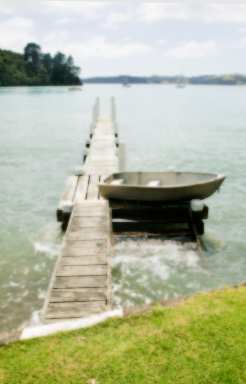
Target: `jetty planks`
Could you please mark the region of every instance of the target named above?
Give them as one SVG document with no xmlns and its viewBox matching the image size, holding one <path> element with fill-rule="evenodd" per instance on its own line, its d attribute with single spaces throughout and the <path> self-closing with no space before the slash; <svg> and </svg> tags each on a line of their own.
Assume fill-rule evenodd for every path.
<svg viewBox="0 0 246 384">
<path fill-rule="evenodd" d="M 78 318 L 94 314 L 110 308 L 111 302 L 111 261 L 112 245 L 111 210 L 108 202 L 100 197 L 98 183 L 110 174 L 119 170 L 119 159 L 115 133 L 115 122 L 108 119 L 100 119 L 98 101 L 93 111 L 94 119 L 90 133 L 90 141 L 86 141 L 87 155 L 84 162 L 82 175 L 70 178 L 61 201 L 71 201 L 73 205 L 72 212 L 64 238 L 61 255 L 57 261 L 51 280 L 50 285 L 43 312 L 43 321 L 48 322 Z M 58 206 L 61 212 L 62 203 Z"/>
</svg>

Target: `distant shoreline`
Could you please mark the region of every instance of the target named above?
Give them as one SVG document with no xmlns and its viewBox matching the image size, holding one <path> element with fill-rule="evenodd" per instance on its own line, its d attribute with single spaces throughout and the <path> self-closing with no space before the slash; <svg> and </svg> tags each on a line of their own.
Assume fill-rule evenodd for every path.
<svg viewBox="0 0 246 384">
<path fill-rule="evenodd" d="M 43 87 L 50 88 L 48 87 L 64 88 L 77 87 L 82 89 L 85 85 L 108 85 L 123 86 L 123 84 L 119 82 L 88 82 L 85 80 L 83 80 L 83 84 L 79 85 L 73 85 L 55 84 L 23 85 L 0 85 L 0 89 L 13 88 L 34 88 Z M 230 84 L 212 83 L 214 84 L 209 83 L 205 84 L 206 83 L 198 83 L 194 84 L 192 83 L 188 83 L 187 86 L 206 86 L 210 87 L 214 86 L 229 87 L 245 87 L 246 83 L 242 84 Z M 172 82 L 168 83 L 128 83 L 132 86 L 139 86 L 137 85 L 144 86 L 158 85 L 161 86 L 176 86 L 176 83 L 170 83 Z"/>
<path fill-rule="evenodd" d="M 126 85 L 149 84 L 159 84 L 163 85 L 168 84 L 179 84 L 180 82 L 186 85 L 223 85 L 236 86 L 246 85 L 246 75 L 236 74 L 231 74 L 227 75 L 206 75 L 186 77 L 184 76 L 134 76 L 129 75 L 111 76 L 106 77 L 102 76 L 92 77 L 83 79 L 84 84 L 117 84 Z"/>
<path fill-rule="evenodd" d="M 216 83 L 210 84 L 198 83 L 194 84 L 190 83 L 186 85 L 189 86 L 209 86 L 209 87 L 213 86 L 217 86 L 226 87 L 224 86 L 233 87 L 241 87 L 246 86 L 246 82 L 245 84 L 224 84 Z M 169 85 L 175 86 L 177 84 L 173 83 L 132 83 L 128 83 L 133 86 L 144 85 L 148 86 L 154 85 L 158 85 L 162 86 Z M 100 82 L 88 82 L 84 81 L 84 85 L 113 85 L 122 86 L 122 84 L 120 83 Z"/>
</svg>

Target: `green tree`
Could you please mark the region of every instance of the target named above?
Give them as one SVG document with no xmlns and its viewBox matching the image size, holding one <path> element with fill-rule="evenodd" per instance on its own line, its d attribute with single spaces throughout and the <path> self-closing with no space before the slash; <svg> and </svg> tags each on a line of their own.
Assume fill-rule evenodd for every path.
<svg viewBox="0 0 246 384">
<path fill-rule="evenodd" d="M 48 53 L 46 54 L 44 54 L 42 60 L 43 65 L 49 75 L 51 73 L 53 66 L 53 61 L 52 56 Z"/>
<path fill-rule="evenodd" d="M 62 52 L 58 52 L 54 57 L 49 53 L 42 54 L 40 45 L 34 43 L 28 43 L 25 48 L 23 55 L 18 53 L 0 49 L 0 86 L 25 85 L 68 85 L 81 84 L 81 80 L 79 76 L 81 69 L 75 66 L 72 56 L 67 57 Z"/>
<path fill-rule="evenodd" d="M 53 69 L 51 78 L 51 82 L 54 84 L 81 84 L 81 79 L 80 81 L 79 74 L 80 70 L 79 68 L 74 66 L 74 61 L 72 57 L 73 56 L 66 57 L 63 53 L 59 52 L 56 52 L 58 53 L 54 56 L 53 63 Z"/>
<path fill-rule="evenodd" d="M 41 52 L 41 48 L 38 44 L 34 43 L 28 43 L 24 49 L 24 59 L 27 65 L 27 69 L 35 74 L 36 74 L 39 72 L 41 65 L 41 56 L 42 58 Z"/>
</svg>

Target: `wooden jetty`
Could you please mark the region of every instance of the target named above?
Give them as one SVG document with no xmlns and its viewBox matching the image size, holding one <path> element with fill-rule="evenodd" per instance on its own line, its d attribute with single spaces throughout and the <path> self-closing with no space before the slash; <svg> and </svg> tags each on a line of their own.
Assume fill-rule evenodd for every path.
<svg viewBox="0 0 246 384">
<path fill-rule="evenodd" d="M 113 232 L 116 234 L 123 234 L 140 233 L 152 235 L 162 235 L 162 237 L 178 239 L 182 239 L 182 241 L 191 241 L 199 243 L 199 239 L 204 233 L 204 220 L 208 218 L 208 207 L 204 204 L 200 210 L 196 212 L 192 209 L 190 202 L 170 203 L 153 203 L 129 202 L 111 201 L 110 204 L 111 209 L 112 225 Z"/>
<path fill-rule="evenodd" d="M 111 119 L 100 119 L 100 104 L 97 98 L 93 111 L 93 117 L 90 129 L 89 139 L 86 143 L 86 150 L 84 154 L 84 162 L 76 171 L 76 175 L 70 177 L 57 211 L 57 218 L 66 230 L 64 237 L 62 252 L 56 264 L 51 280 L 48 294 L 43 311 L 43 320 L 46 322 L 84 317 L 110 308 L 111 302 L 111 254 L 112 250 L 111 239 L 111 221 L 109 203 L 99 196 L 98 183 L 105 177 L 119 169 L 119 150 L 118 133 L 116 123 L 114 98 L 111 102 Z"/>
<path fill-rule="evenodd" d="M 204 225 L 203 220 L 208 218 L 208 207 L 202 204 L 200 209 L 196 210 L 192 208 L 191 202 L 187 202 L 168 204 L 151 202 L 147 203 L 123 201 L 106 201 L 99 195 L 98 183 L 109 175 L 122 169 L 123 161 L 123 147 L 119 142 L 119 135 L 117 127 L 115 102 L 112 97 L 111 104 L 111 119 L 104 119 L 100 117 L 100 103 L 98 98 L 93 108 L 92 121 L 89 132 L 89 138 L 86 142 L 83 157 L 83 162 L 76 170 L 74 175 L 69 178 L 57 210 L 57 218 L 65 232 L 62 250 L 53 272 L 43 312 L 43 322 L 50 322 L 85 317 L 110 309 L 111 305 L 111 275 L 112 235 L 143 236 L 158 236 L 193 241 L 197 242 L 198 250 L 201 248 L 200 237 L 204 232 Z"/>
</svg>

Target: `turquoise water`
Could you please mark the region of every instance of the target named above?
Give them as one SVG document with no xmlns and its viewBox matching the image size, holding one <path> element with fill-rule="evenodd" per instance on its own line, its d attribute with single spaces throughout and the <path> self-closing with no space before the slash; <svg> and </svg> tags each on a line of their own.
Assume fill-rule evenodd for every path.
<svg viewBox="0 0 246 384">
<path fill-rule="evenodd" d="M 158 241 L 118 241 L 113 262 L 114 300 L 118 305 L 148 302 L 162 298 L 170 298 L 202 290 L 238 283 L 245 280 L 246 268 L 246 210 L 245 206 L 246 182 L 244 175 L 246 164 L 246 100 L 244 87 L 187 87 L 181 90 L 171 86 L 135 86 L 128 88 L 117 86 L 103 86 L 87 85 L 82 92 L 69 92 L 66 87 L 8 88 L 0 88 L 0 177 L 1 181 L 0 198 L 0 330 L 13 328 L 29 320 L 42 307 L 45 294 L 54 263 L 59 252 L 62 237 L 55 219 L 55 211 L 66 178 L 81 160 L 84 142 L 87 138 L 92 106 L 96 97 L 100 95 L 103 115 L 109 115 L 109 97 L 116 96 L 120 137 L 126 145 L 128 169 L 160 170 L 171 169 L 225 173 L 227 179 L 220 193 L 209 199 L 210 217 L 206 224 L 206 235 L 205 240 L 208 250 L 200 258 L 189 244 L 185 248 L 173 242 L 162 243 Z"/>
</svg>

